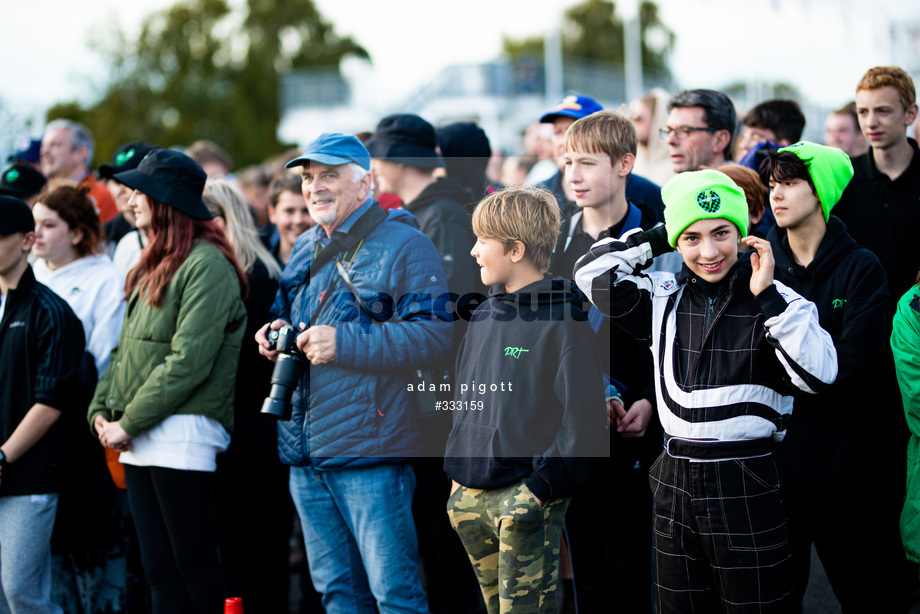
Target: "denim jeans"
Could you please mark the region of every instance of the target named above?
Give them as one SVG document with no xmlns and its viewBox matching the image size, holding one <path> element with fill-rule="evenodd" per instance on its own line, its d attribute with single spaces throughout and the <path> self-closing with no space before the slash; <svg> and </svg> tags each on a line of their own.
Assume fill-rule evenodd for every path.
<svg viewBox="0 0 920 614">
<path fill-rule="evenodd" d="M 52 614 L 61 612 L 60 608 L 51 602 L 51 554 L 50 541 L 56 513 L 58 494 L 41 494 L 18 496 L 0 497 L 0 614 Z"/>
<path fill-rule="evenodd" d="M 309 568 L 316 590 L 323 595 L 323 606 L 328 614 L 373 614 L 375 601 L 380 614 L 401 613 L 428 614 L 427 602 L 418 575 L 418 551 L 411 510 L 415 479 L 412 468 L 406 464 L 320 471 L 307 467 L 291 467 L 290 491 L 302 523 Z"/>
</svg>

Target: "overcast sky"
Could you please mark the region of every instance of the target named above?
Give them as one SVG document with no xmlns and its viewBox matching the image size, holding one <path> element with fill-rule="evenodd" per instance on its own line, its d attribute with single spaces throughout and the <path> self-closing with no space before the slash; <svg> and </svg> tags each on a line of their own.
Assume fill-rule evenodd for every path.
<svg viewBox="0 0 920 614">
<path fill-rule="evenodd" d="M 672 70 L 679 84 L 688 87 L 718 87 L 747 78 L 791 82 L 814 102 L 835 107 L 852 98 L 855 83 L 866 69 L 877 64 L 920 62 L 920 3 L 915 0 L 889 0 L 874 5 L 848 0 L 659 0 L 664 21 L 677 35 L 677 47 L 672 59 Z M 542 33 L 557 23 L 572 0 L 468 0 L 462 3 L 432 2 L 428 0 L 393 0 L 387 3 L 368 0 L 315 0 L 322 13 L 336 25 L 337 32 L 351 35 L 371 53 L 374 69 L 395 83 L 393 98 L 403 99 L 445 65 L 493 60 L 500 52 L 502 34 L 518 37 Z M 58 0 L 5 1 L 0 26 L 0 98 L 7 108 L 23 114 L 72 97 L 91 102 L 106 82 L 105 66 L 87 44 L 92 32 L 103 33 L 117 22 L 129 33 L 136 33 L 145 14 L 172 5 L 176 0 L 83 0 L 75 3 Z M 900 23 L 913 23 L 913 44 L 900 56 L 892 46 L 891 21 L 896 17 Z M 244 0 L 229 0 L 232 6 L 244 6 Z"/>
</svg>

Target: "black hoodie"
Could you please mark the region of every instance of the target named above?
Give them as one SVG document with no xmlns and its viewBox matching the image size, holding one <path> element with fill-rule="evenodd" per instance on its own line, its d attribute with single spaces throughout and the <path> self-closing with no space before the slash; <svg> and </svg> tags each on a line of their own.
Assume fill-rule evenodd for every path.
<svg viewBox="0 0 920 614">
<path fill-rule="evenodd" d="M 413 214 L 419 221 L 420 229 L 433 243 L 441 256 L 449 291 L 461 295 L 481 290 L 477 265 L 470 253 L 475 242 L 472 232 L 471 219 L 462 205 L 473 200 L 472 194 L 456 180 L 452 178 L 439 178 L 425 189 L 412 202 L 404 204 L 404 208 Z"/>
<path fill-rule="evenodd" d="M 604 433 L 606 416 L 599 351 L 584 309 L 587 298 L 568 280 L 557 278 L 538 281 L 510 294 L 497 294 L 481 305 L 474 313 L 459 351 L 454 399 L 453 427 L 448 441 L 444 469 L 451 478 L 464 486 L 485 489 L 503 488 L 523 479 L 536 497 L 543 501 L 569 496 L 586 479 L 589 457 Z M 482 409 L 470 409 L 481 401 Z"/>
<path fill-rule="evenodd" d="M 858 246 L 839 219 L 832 215 L 813 261 L 806 267 L 797 264 L 791 252 L 785 230 L 774 226 L 768 235 L 775 259 L 774 277 L 817 305 L 820 326 L 831 335 L 837 352 L 838 376 L 834 384 L 815 395 L 797 394 L 787 436 L 778 450 L 785 484 L 794 487 L 817 487 L 846 482 L 850 467 L 867 464 L 873 445 L 860 445 L 867 440 L 874 425 L 889 424 L 888 417 L 879 416 L 888 409 L 884 351 L 890 333 L 890 317 L 886 317 L 887 279 L 878 258 L 868 249 Z"/>
</svg>

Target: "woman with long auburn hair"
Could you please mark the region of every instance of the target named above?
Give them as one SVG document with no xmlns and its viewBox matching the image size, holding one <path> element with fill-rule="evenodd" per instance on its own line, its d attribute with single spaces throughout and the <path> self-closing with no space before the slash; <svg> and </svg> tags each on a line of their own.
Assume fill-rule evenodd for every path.
<svg viewBox="0 0 920 614">
<path fill-rule="evenodd" d="M 232 425 L 234 388 L 240 345 L 246 322 L 244 299 L 248 284 L 223 233 L 201 200 L 206 173 L 186 155 L 168 149 L 151 151 L 136 169 L 116 174 L 116 179 L 134 190 L 131 200 L 139 228 L 145 229 L 150 240 L 137 266 L 128 273 L 125 290 L 127 305 L 122 332 L 110 366 L 98 384 L 88 416 L 102 446 L 120 451 L 144 567 L 150 586 L 154 614 L 220 613 L 225 593 L 215 533 L 214 476 L 217 454 L 228 447 Z"/>
</svg>

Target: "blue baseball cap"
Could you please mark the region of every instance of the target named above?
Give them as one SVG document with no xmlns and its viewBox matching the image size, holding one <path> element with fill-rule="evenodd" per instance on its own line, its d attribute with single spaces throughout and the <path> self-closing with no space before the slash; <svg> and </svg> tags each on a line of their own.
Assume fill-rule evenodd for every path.
<svg viewBox="0 0 920 614">
<path fill-rule="evenodd" d="M 370 170 L 370 155 L 365 147 L 358 138 L 350 134 L 338 133 L 323 133 L 308 145 L 301 156 L 292 160 L 286 164 L 286 168 L 305 165 L 307 161 L 314 161 L 323 164 L 335 166 L 353 162 L 366 170 Z"/>
<path fill-rule="evenodd" d="M 587 96 L 571 95 L 566 97 L 556 106 L 554 110 L 543 115 L 540 119 L 540 123 L 551 123 L 558 117 L 562 116 L 576 119 L 580 119 L 603 109 L 603 107 L 592 98 Z"/>
<path fill-rule="evenodd" d="M 18 160 L 23 160 L 32 163 L 37 163 L 40 161 L 41 143 L 41 139 L 31 139 L 21 144 L 20 149 L 8 157 L 8 162 L 14 162 Z"/>
</svg>

